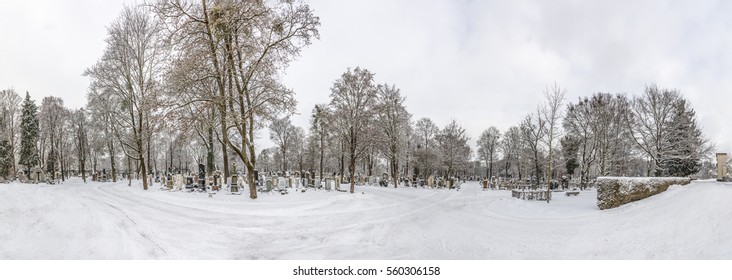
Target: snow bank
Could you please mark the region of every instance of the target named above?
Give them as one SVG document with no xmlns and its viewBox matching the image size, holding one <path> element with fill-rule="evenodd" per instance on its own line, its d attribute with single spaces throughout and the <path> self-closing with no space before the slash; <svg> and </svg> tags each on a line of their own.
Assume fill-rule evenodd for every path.
<svg viewBox="0 0 732 280">
<path fill-rule="evenodd" d="M 690 178 L 678 177 L 644 177 L 640 178 L 634 177 L 599 177 L 597 180 L 597 205 L 601 210 L 614 208 L 627 203 L 640 200 L 665 191 L 672 185 L 685 185 L 691 182 Z"/>
</svg>

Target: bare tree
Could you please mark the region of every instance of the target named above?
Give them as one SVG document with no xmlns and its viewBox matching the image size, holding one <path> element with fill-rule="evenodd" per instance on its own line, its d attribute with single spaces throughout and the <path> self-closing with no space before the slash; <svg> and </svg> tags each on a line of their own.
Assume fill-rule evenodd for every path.
<svg viewBox="0 0 732 280">
<path fill-rule="evenodd" d="M 307 150 L 306 141 L 307 137 L 305 131 L 302 127 L 294 127 L 292 134 L 291 151 L 292 149 L 292 158 L 291 162 L 297 162 L 298 166 L 297 171 L 301 172 L 304 170 L 305 160 L 307 154 Z"/>
<path fill-rule="evenodd" d="M 572 137 L 564 142 L 568 146 L 567 150 L 571 150 L 572 143 L 577 143 L 578 162 L 580 174 L 580 181 L 582 186 L 585 186 L 590 169 L 595 160 L 596 150 L 596 140 L 593 123 L 596 118 L 594 114 L 591 101 L 587 98 L 579 100 L 577 104 L 568 104 L 566 115 L 563 122 L 564 130 Z"/>
<path fill-rule="evenodd" d="M 39 149 L 41 157 L 41 165 L 47 167 L 45 168 L 52 180 L 56 180 L 56 171 L 61 169 L 62 157 L 63 159 L 62 150 L 63 130 L 67 115 L 67 110 L 64 106 L 62 98 L 49 96 L 43 99 L 40 107 L 39 114 L 40 135 L 39 142 L 40 142 Z"/>
<path fill-rule="evenodd" d="M 272 166 L 275 165 L 273 157 L 280 153 L 277 151 L 277 147 L 271 147 L 273 148 L 264 149 L 259 153 L 257 157 L 258 165 L 261 169 L 261 171 L 268 172 L 272 171 Z"/>
<path fill-rule="evenodd" d="M 399 90 L 393 85 L 378 85 L 377 92 L 375 110 L 376 111 L 375 126 L 376 130 L 380 132 L 378 148 L 382 152 L 389 162 L 390 172 L 395 189 L 398 184 L 399 169 L 400 161 L 406 158 L 407 144 L 409 135 L 411 114 L 408 113 L 404 105 L 405 98 L 401 95 Z"/>
<path fill-rule="evenodd" d="M 435 137 L 439 133 L 439 129 L 430 118 L 420 118 L 415 124 L 413 137 L 414 137 L 413 151 L 415 164 L 420 173 L 426 175 L 431 174 L 434 170 L 436 162 L 438 161 L 436 151 Z"/>
<path fill-rule="evenodd" d="M 626 167 L 632 157 L 631 153 L 632 149 L 628 149 L 630 136 L 625 120 L 629 105 L 625 95 L 619 94 L 615 96 L 607 93 L 595 93 L 591 97 L 580 98 L 576 104 L 568 104 L 563 126 L 567 134 L 573 139 L 564 144 L 577 143 L 577 163 L 579 168 L 581 185 L 585 188 L 590 174 L 597 174 L 601 176 L 625 174 Z"/>
<path fill-rule="evenodd" d="M 73 110 L 64 107 L 63 112 L 63 119 L 59 143 L 58 142 L 59 150 L 59 155 L 61 176 L 61 180 L 65 181 L 70 175 L 70 169 L 72 165 L 72 161 L 75 158 L 74 141 L 75 136 L 73 120 Z"/>
<path fill-rule="evenodd" d="M 516 126 L 511 126 L 505 133 L 503 140 L 501 141 L 500 148 L 502 152 L 505 170 L 505 175 L 509 177 L 509 169 L 517 171 L 515 172 L 511 171 L 511 178 L 521 178 L 520 159 L 520 151 L 522 144 L 521 132 L 520 128 Z"/>
<path fill-rule="evenodd" d="M 630 134 L 625 123 L 625 117 L 628 113 L 629 104 L 626 97 L 620 94 L 614 97 L 609 94 L 594 94 L 589 102 L 591 119 L 588 123 L 591 127 L 594 137 L 598 170 L 600 176 L 605 176 L 613 174 L 620 175 L 618 165 L 624 165 L 631 156 L 628 149 Z"/>
<path fill-rule="evenodd" d="M 319 152 L 318 163 L 319 174 L 320 178 L 323 178 L 323 170 L 325 155 L 326 145 L 326 141 L 329 137 L 329 132 L 328 134 L 327 127 L 329 122 L 328 120 L 330 113 L 329 108 L 325 105 L 321 105 L 319 104 L 314 107 L 312 112 L 310 124 L 311 135 L 315 137 L 314 142 L 316 147 Z"/>
<path fill-rule="evenodd" d="M 121 106 L 116 111 L 114 116 L 111 120 L 116 122 L 115 129 L 115 134 L 121 145 L 123 152 L 130 158 L 140 162 L 140 175 L 146 176 L 149 168 L 146 162 L 150 162 L 149 145 L 153 130 L 150 123 L 159 93 L 159 79 L 166 61 L 166 46 L 160 33 L 161 27 L 142 6 L 136 7 L 125 7 L 118 19 L 113 22 L 108 28 L 107 47 L 102 58 L 93 66 L 85 71 L 85 75 L 89 76 L 92 80 L 92 88 L 97 89 L 105 94 L 112 94 Z M 148 181 L 143 179 L 143 188 L 147 191 Z"/>
<path fill-rule="evenodd" d="M 350 67 L 338 80 L 336 80 L 331 88 L 331 100 L 330 105 L 333 111 L 333 121 L 342 139 L 349 158 L 348 170 L 350 174 L 350 192 L 354 194 L 355 182 L 356 163 L 370 144 L 368 136 L 365 135 L 370 121 L 372 121 L 374 112 L 372 110 L 374 106 L 377 93 L 376 87 L 373 80 L 373 74 L 367 70 L 357 67 L 351 71 Z"/>
<path fill-rule="evenodd" d="M 207 175 L 211 175 L 215 169 L 215 148 L 217 144 L 224 147 L 222 152 L 226 151 L 221 138 L 222 132 L 216 129 L 221 120 L 221 113 L 217 96 L 216 86 L 211 76 L 210 62 L 199 58 L 207 55 L 205 47 L 197 45 L 187 45 L 185 41 L 178 40 L 177 44 L 182 45 L 177 47 L 169 69 L 165 74 L 164 79 L 166 93 L 163 101 L 169 109 L 163 117 L 168 125 L 164 129 L 175 131 L 189 131 L 194 133 L 198 136 L 195 140 L 205 151 L 205 162 Z M 228 172 L 227 156 L 223 155 L 224 173 Z M 224 175 L 224 184 L 229 179 Z M 174 153 L 169 149 L 166 153 Z M 165 155 L 169 159 L 173 156 Z"/>
<path fill-rule="evenodd" d="M 84 108 L 80 108 L 74 112 L 72 119 L 72 123 L 74 128 L 74 145 L 76 152 L 78 163 L 78 167 L 82 178 L 85 183 L 86 181 L 86 162 L 88 147 L 87 129 L 88 129 L 86 125 L 87 121 L 87 117 L 86 112 Z"/>
<path fill-rule="evenodd" d="M 501 136 L 500 131 L 496 127 L 492 126 L 487 129 L 483 131 L 477 142 L 478 148 L 478 153 L 482 159 L 486 162 L 486 177 L 490 179 L 492 177 L 493 173 L 494 156 L 495 156 L 499 146 L 499 140 Z"/>
<path fill-rule="evenodd" d="M 217 28 L 225 28 L 226 24 L 218 20 L 221 14 L 226 10 L 223 3 L 205 0 L 197 3 L 193 1 L 159 1 L 151 6 L 156 15 L 164 22 L 166 37 L 168 37 L 179 55 L 174 60 L 168 84 L 173 87 L 178 88 L 178 92 L 184 92 L 187 97 L 195 96 L 193 103 L 203 101 L 212 103 L 217 108 L 218 124 L 217 138 L 221 144 L 221 154 L 223 159 L 224 183 L 228 182 L 229 170 L 229 134 L 228 130 L 229 106 L 232 103 L 228 101 L 233 83 L 227 81 L 226 57 L 223 46 L 224 38 L 231 35 L 223 36 L 217 32 Z M 170 159 L 175 158 L 170 150 Z M 198 89 L 205 88 L 205 90 L 189 90 L 193 88 Z"/>
<path fill-rule="evenodd" d="M 92 156 L 92 171 L 97 172 L 98 157 L 106 151 L 109 155 L 110 163 L 111 175 L 113 182 L 117 181 L 117 173 L 118 169 L 117 158 L 117 138 L 115 134 L 117 122 L 115 119 L 117 115 L 119 103 L 119 99 L 113 94 L 104 94 L 92 89 L 87 95 L 87 107 L 84 112 L 89 116 L 89 120 L 87 134 L 87 143 L 86 145 L 92 154 L 86 156 Z"/>
<path fill-rule="evenodd" d="M 578 156 L 578 152 L 582 143 L 580 139 L 576 136 L 572 134 L 565 134 L 560 140 L 561 149 L 563 158 L 565 163 L 565 169 L 567 175 L 572 176 L 576 173 L 576 169 L 579 165 L 579 161 L 577 157 Z"/>
<path fill-rule="evenodd" d="M 435 137 L 438 144 L 439 155 L 442 165 L 446 170 L 445 176 L 449 177 L 454 176 L 455 169 L 461 169 L 467 167 L 468 162 L 470 159 L 471 150 L 468 144 L 469 138 L 466 134 L 465 129 L 460 126 L 454 119 L 444 127 Z"/>
<path fill-rule="evenodd" d="M 520 124 L 521 134 L 524 146 L 529 150 L 532 163 L 533 163 L 535 181 L 537 185 L 541 183 L 541 174 L 540 163 L 541 159 L 540 155 L 543 148 L 541 144 L 546 132 L 546 121 L 540 117 L 540 114 L 528 114 Z"/>
<path fill-rule="evenodd" d="M 285 118 L 273 120 L 269 128 L 270 134 L 270 140 L 273 141 L 278 148 L 278 152 L 279 152 L 282 159 L 282 164 L 283 165 L 276 167 L 282 171 L 289 171 L 287 163 L 289 158 L 288 155 L 288 151 L 291 149 L 296 136 L 295 133 L 296 128 L 291 122 L 289 117 L 285 117 Z"/>
<path fill-rule="evenodd" d="M 0 129 L 2 130 L 2 136 L 0 140 L 8 140 L 8 145 L 7 150 L 8 156 L 8 160 L 10 163 L 12 175 L 18 173 L 16 162 L 16 154 L 19 152 L 17 147 L 19 142 L 19 126 L 20 122 L 22 98 L 14 89 L 0 91 L 0 110 L 2 114 L 0 121 L 3 125 Z"/>
<path fill-rule="evenodd" d="M 664 146 L 667 141 L 672 123 L 672 119 L 675 111 L 674 104 L 682 98 L 677 90 L 659 89 L 656 85 L 646 87 L 643 95 L 634 99 L 630 107 L 630 111 L 627 115 L 627 125 L 637 146 L 640 150 L 649 160 L 648 176 L 661 176 L 664 172 L 661 167 L 662 155 L 669 150 Z"/>
<path fill-rule="evenodd" d="M 236 153 L 247 169 L 247 180 L 250 187 L 250 198 L 256 199 L 257 194 L 253 173 L 256 166 L 255 137 L 254 132 L 264 127 L 267 120 L 273 118 L 280 113 L 292 111 L 295 105 L 292 91 L 284 87 L 279 81 L 279 76 L 293 58 L 297 56 L 302 48 L 310 44 L 312 38 L 318 38 L 317 26 L 320 20 L 313 15 L 308 5 L 291 1 L 273 2 L 251 1 L 234 2 L 228 1 L 201 1 L 200 5 L 184 1 L 166 1 L 155 5 L 157 14 L 166 21 L 167 28 L 180 39 L 190 38 L 189 44 L 208 47 L 207 57 L 218 95 L 215 101 L 218 105 L 221 117 L 222 142 Z"/>
<path fill-rule="evenodd" d="M 547 191 L 550 191 L 551 185 L 551 179 L 554 174 L 554 157 L 553 153 L 554 149 L 555 141 L 562 137 L 562 133 L 560 125 L 560 121 L 562 118 L 562 105 L 564 101 L 566 93 L 566 89 L 563 89 L 555 82 L 551 88 L 547 88 L 544 93 L 546 103 L 544 103 L 540 110 L 541 117 L 546 123 L 545 142 L 548 148 L 547 169 L 546 175 L 547 185 Z"/>
</svg>

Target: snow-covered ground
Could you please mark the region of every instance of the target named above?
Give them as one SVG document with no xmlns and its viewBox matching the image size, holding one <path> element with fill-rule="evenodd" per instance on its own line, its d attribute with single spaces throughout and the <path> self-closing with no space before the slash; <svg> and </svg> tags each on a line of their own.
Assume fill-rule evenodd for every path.
<svg viewBox="0 0 732 280">
<path fill-rule="evenodd" d="M 210 199 L 207 194 L 160 191 L 157 185 L 147 191 L 121 183 L 82 183 L 78 178 L 61 185 L 28 185 L 15 183 L 0 185 L 0 259 L 732 259 L 732 185 L 714 182 L 696 182 L 683 187 L 673 186 L 666 192 L 610 210 L 597 210 L 595 191 L 585 191 L 572 198 L 557 193 L 551 203 L 513 199 L 508 191 L 482 191 L 477 183 L 467 182 L 460 191 L 405 188 L 357 187 L 357 194 L 319 191 L 261 194 L 259 199 L 252 201 L 245 195 L 216 194 Z"/>
</svg>

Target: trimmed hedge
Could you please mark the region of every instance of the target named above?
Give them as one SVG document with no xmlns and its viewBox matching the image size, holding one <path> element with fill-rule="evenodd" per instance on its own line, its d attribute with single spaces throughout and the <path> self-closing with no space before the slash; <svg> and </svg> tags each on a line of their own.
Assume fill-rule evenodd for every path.
<svg viewBox="0 0 732 280">
<path fill-rule="evenodd" d="M 685 185 L 690 183 L 691 179 L 682 177 L 646 177 L 642 178 L 628 177 L 599 177 L 597 180 L 597 205 L 601 210 L 614 208 L 627 203 L 640 200 L 665 191 L 672 185 Z"/>
</svg>

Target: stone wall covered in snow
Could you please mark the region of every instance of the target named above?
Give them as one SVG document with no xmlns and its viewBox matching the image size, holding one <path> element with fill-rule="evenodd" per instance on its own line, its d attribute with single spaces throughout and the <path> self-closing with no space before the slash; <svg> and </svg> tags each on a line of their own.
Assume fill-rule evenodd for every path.
<svg viewBox="0 0 732 280">
<path fill-rule="evenodd" d="M 614 208 L 627 203 L 643 199 L 665 191 L 672 185 L 686 185 L 691 181 L 690 178 L 676 177 L 659 177 L 641 178 L 619 177 L 599 177 L 597 180 L 597 205 L 601 210 Z"/>
</svg>

